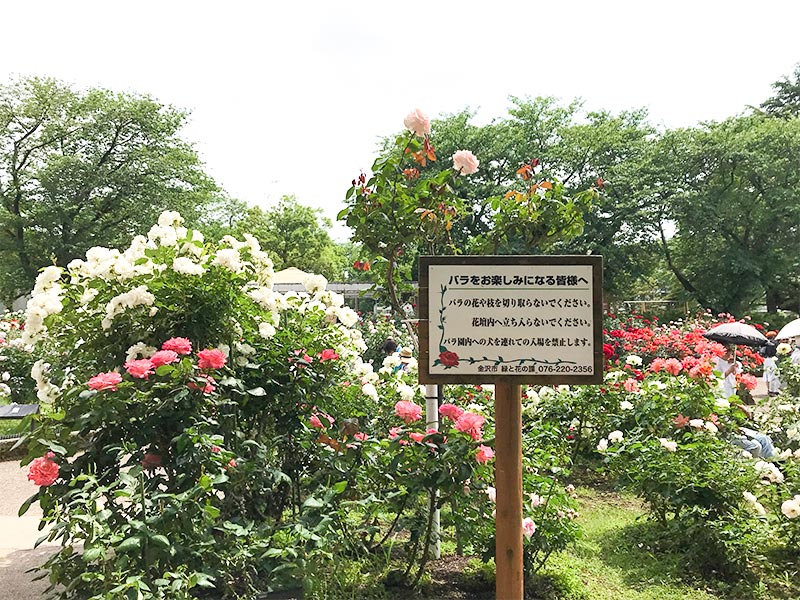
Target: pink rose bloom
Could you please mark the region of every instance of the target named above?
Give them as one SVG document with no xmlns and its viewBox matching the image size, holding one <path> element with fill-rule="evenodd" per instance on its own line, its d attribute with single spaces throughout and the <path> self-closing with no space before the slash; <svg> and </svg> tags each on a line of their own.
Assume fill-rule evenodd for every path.
<svg viewBox="0 0 800 600">
<path fill-rule="evenodd" d="M 463 175 L 468 175 L 476 173 L 479 165 L 479 161 L 471 151 L 465 150 L 458 150 L 453 156 L 454 168 Z"/>
<path fill-rule="evenodd" d="M 415 432 L 409 432 L 409 437 L 415 441 L 421 443 L 423 440 L 425 436 L 426 435 L 421 433 Z"/>
<path fill-rule="evenodd" d="M 191 341 L 186 338 L 176 337 L 165 341 L 162 345 L 162 350 L 170 350 L 175 352 L 180 355 L 187 355 L 192 353 L 192 346 Z"/>
<path fill-rule="evenodd" d="M 198 366 L 202 369 L 218 369 L 225 365 L 226 361 L 226 357 L 222 351 L 217 349 L 205 349 L 197 353 L 198 359 Z"/>
<path fill-rule="evenodd" d="M 310 422 L 310 423 L 312 427 L 320 429 L 323 429 L 324 427 L 322 423 L 317 414 L 311 415 Z"/>
<path fill-rule="evenodd" d="M 203 374 L 199 374 L 195 377 L 198 379 L 204 380 L 205 382 L 201 384 L 191 381 L 188 384 L 189 389 L 196 391 L 201 391 L 206 394 L 214 392 L 216 388 L 214 384 L 217 382 L 209 375 Z"/>
<path fill-rule="evenodd" d="M 662 357 L 657 357 L 651 362 L 650 367 L 650 371 L 654 373 L 658 372 L 665 367 L 666 362 Z"/>
<path fill-rule="evenodd" d="M 323 362 L 331 360 L 335 360 L 339 358 L 339 355 L 332 349 L 325 349 L 318 355 L 321 362 Z"/>
<path fill-rule="evenodd" d="M 456 430 L 469 434 L 473 440 L 480 440 L 482 437 L 482 428 L 485 422 L 485 418 L 479 414 L 468 412 L 464 412 L 457 420 L 455 424 Z"/>
<path fill-rule="evenodd" d="M 623 384 L 624 389 L 628 392 L 638 392 L 640 388 L 638 382 L 632 378 L 628 378 Z"/>
<path fill-rule="evenodd" d="M 162 350 L 158 351 L 154 354 L 149 359 L 156 368 L 163 365 L 170 364 L 178 360 L 178 353 L 172 350 Z"/>
<path fill-rule="evenodd" d="M 221 448 L 218 446 L 214 445 L 210 449 L 212 453 L 219 453 L 221 452 Z"/>
<path fill-rule="evenodd" d="M 522 520 L 522 527 L 523 533 L 526 538 L 530 539 L 536 530 L 536 526 L 532 519 L 527 517 Z"/>
<path fill-rule="evenodd" d="M 406 116 L 403 122 L 405 127 L 419 137 L 423 137 L 431 133 L 431 126 L 430 119 L 419 109 L 415 109 Z"/>
<path fill-rule="evenodd" d="M 59 465 L 51 460 L 56 455 L 52 452 L 47 452 L 44 457 L 40 457 L 33 460 L 29 467 L 27 478 L 38 486 L 50 486 L 55 482 L 59 474 Z"/>
<path fill-rule="evenodd" d="M 122 377 L 118 372 L 107 372 L 105 373 L 101 373 L 89 379 L 88 384 L 89 389 L 96 390 L 104 390 L 109 389 L 113 391 L 117 390 L 117 384 L 121 383 Z"/>
<path fill-rule="evenodd" d="M 366 433 L 362 432 L 356 432 L 353 437 L 357 440 L 360 441 L 365 441 L 368 437 Z"/>
<path fill-rule="evenodd" d="M 494 458 L 495 454 L 494 450 L 487 446 L 483 445 L 479 445 L 477 450 L 476 457 L 478 463 L 485 464 L 489 461 Z"/>
<path fill-rule="evenodd" d="M 420 406 L 410 401 L 398 401 L 395 406 L 395 415 L 402 419 L 407 424 L 420 419 L 422 414 L 422 410 Z"/>
<path fill-rule="evenodd" d="M 154 365 L 150 359 L 141 359 L 137 360 L 133 360 L 127 361 L 124 365 L 125 369 L 132 377 L 142 379 L 147 379 L 150 375 L 154 373 Z"/>
<path fill-rule="evenodd" d="M 464 410 L 457 406 L 449 403 L 446 403 L 441 405 L 439 409 L 439 413 L 443 416 L 449 418 L 455 422 L 460 416 L 464 414 Z"/>
<path fill-rule="evenodd" d="M 673 376 L 677 376 L 683 367 L 680 361 L 674 358 L 670 358 L 665 361 L 664 367 L 667 372 Z"/>
<path fill-rule="evenodd" d="M 401 428 L 399 427 L 391 427 L 388 434 L 390 440 L 392 440 L 396 439 L 400 436 L 400 432 Z"/>
</svg>

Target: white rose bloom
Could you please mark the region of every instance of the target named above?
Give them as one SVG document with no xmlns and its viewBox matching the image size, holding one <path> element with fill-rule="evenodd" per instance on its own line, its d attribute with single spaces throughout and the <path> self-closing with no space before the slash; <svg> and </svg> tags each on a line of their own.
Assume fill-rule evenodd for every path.
<svg viewBox="0 0 800 600">
<path fill-rule="evenodd" d="M 696 429 L 701 429 L 704 427 L 704 423 L 705 423 L 703 419 L 692 419 L 688 422 L 690 426 Z"/>
<path fill-rule="evenodd" d="M 624 438 L 622 431 L 616 430 L 608 434 L 608 438 L 609 442 L 614 443 L 621 442 Z"/>
<path fill-rule="evenodd" d="M 149 346 L 142 342 L 139 342 L 129 347 L 126 353 L 126 361 L 135 360 L 141 358 L 149 358 L 157 352 L 157 348 Z"/>
<path fill-rule="evenodd" d="M 602 438 L 597 445 L 597 450 L 601 452 L 607 451 L 608 447 L 608 440 L 604 438 Z"/>
<path fill-rule="evenodd" d="M 215 257 L 211 264 L 217 266 L 221 266 L 236 273 L 240 272 L 243 268 L 243 266 L 238 249 L 231 249 L 219 249 L 216 253 Z"/>
<path fill-rule="evenodd" d="M 154 225 L 148 232 L 148 239 L 152 242 L 157 242 L 162 246 L 176 246 L 178 241 L 178 234 L 175 228 L 171 226 Z"/>
<path fill-rule="evenodd" d="M 676 452 L 677 448 L 677 442 L 673 440 L 669 440 L 665 438 L 660 438 L 659 440 L 662 447 L 664 447 L 667 451 L 672 452 Z"/>
<path fill-rule="evenodd" d="M 99 290 L 92 288 L 86 288 L 82 294 L 79 300 L 82 305 L 85 305 L 92 301 L 99 293 Z"/>
<path fill-rule="evenodd" d="M 532 388 L 528 387 L 525 393 L 525 394 L 528 399 L 535 403 L 539 402 L 540 398 L 538 393 Z"/>
<path fill-rule="evenodd" d="M 5 396 L 10 396 L 11 392 L 11 388 L 6 384 L 4 383 L 0 383 L 0 395 Z"/>
<path fill-rule="evenodd" d="M 545 398 L 548 396 L 553 395 L 557 392 L 551 387 L 546 386 L 542 386 L 539 390 L 538 393 L 540 397 L 541 398 Z"/>
<path fill-rule="evenodd" d="M 267 339 L 273 337 L 276 333 L 276 329 L 272 324 L 265 322 L 260 322 L 259 325 L 259 335 L 262 337 Z"/>
<path fill-rule="evenodd" d="M 704 428 L 708 431 L 713 434 L 718 432 L 718 428 L 717 427 L 714 423 L 710 421 L 706 421 L 704 424 Z"/>
<path fill-rule="evenodd" d="M 304 280 L 303 284 L 308 293 L 313 295 L 324 290 L 327 286 L 328 282 L 326 278 L 321 275 L 311 274 Z"/>
<path fill-rule="evenodd" d="M 172 267 L 175 272 L 188 275 L 202 275 L 205 273 L 205 269 L 201 265 L 196 263 L 187 257 L 176 257 L 173 261 Z"/>
<path fill-rule="evenodd" d="M 800 514 L 800 503 L 792 499 L 783 502 L 781 506 L 781 511 L 787 518 L 792 519 L 797 518 Z"/>
<path fill-rule="evenodd" d="M 415 391 L 412 387 L 405 384 L 400 384 L 397 386 L 397 390 L 402 400 L 411 401 L 415 395 Z"/>
<path fill-rule="evenodd" d="M 365 374 L 361 379 L 363 383 L 369 383 L 373 384 L 378 382 L 379 378 L 378 374 L 372 371 Z"/>
<path fill-rule="evenodd" d="M 789 440 L 796 440 L 798 437 L 798 428 L 795 426 L 787 429 L 786 430 L 786 434 Z"/>
<path fill-rule="evenodd" d="M 717 398 L 715 401 L 715 406 L 718 408 L 722 409 L 726 409 L 730 407 L 730 403 L 727 399 L 721 398 Z"/>
<path fill-rule="evenodd" d="M 165 227 L 170 227 L 183 224 L 184 220 L 180 214 L 176 211 L 165 211 L 161 213 L 158 219 L 158 225 Z"/>
<path fill-rule="evenodd" d="M 401 365 L 400 357 L 397 353 L 393 353 L 388 355 L 384 358 L 382 363 L 383 367 L 386 367 L 392 369 L 396 367 Z"/>
<path fill-rule="evenodd" d="M 345 306 L 336 307 L 336 314 L 339 320 L 343 325 L 347 327 L 351 327 L 357 323 L 359 318 L 358 314 L 353 310 Z"/>
<path fill-rule="evenodd" d="M 634 408 L 634 405 L 630 402 L 626 400 L 624 400 L 620 402 L 620 409 L 623 410 L 630 410 Z"/>
<path fill-rule="evenodd" d="M 640 356 L 634 355 L 629 355 L 626 359 L 626 364 L 632 366 L 641 366 L 642 364 L 642 359 Z"/>
<path fill-rule="evenodd" d="M 225 235 L 220 241 L 220 244 L 224 244 L 229 246 L 234 249 L 238 250 L 244 248 L 247 244 L 238 240 L 233 237 L 229 235 Z"/>
<path fill-rule="evenodd" d="M 361 389 L 364 394 L 374 400 L 378 401 L 378 395 L 377 390 L 372 383 L 364 383 Z"/>
<path fill-rule="evenodd" d="M 10 378 L 10 373 L 6 371 L 7 372 L 3 372 L 2 377 L 1 376 L 3 382 L 7 382 Z"/>
</svg>

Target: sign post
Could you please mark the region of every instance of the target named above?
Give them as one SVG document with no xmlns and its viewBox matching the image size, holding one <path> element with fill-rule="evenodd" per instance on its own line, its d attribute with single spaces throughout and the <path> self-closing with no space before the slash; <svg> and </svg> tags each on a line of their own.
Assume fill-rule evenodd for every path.
<svg viewBox="0 0 800 600">
<path fill-rule="evenodd" d="M 495 384 L 496 594 L 497 600 L 523 600 L 521 384 L 600 384 L 603 376 L 602 331 L 602 256 L 424 256 L 420 258 L 419 281 L 419 383 L 432 384 L 462 383 Z"/>
</svg>

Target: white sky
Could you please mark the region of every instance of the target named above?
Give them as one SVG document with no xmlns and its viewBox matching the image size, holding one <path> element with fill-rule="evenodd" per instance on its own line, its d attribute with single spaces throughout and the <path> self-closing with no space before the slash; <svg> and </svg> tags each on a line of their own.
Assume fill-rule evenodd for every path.
<svg viewBox="0 0 800 600">
<path fill-rule="evenodd" d="M 432 117 L 469 107 L 478 109 L 481 121 L 506 115 L 508 96 L 552 95 L 567 101 L 581 96 L 589 109 L 647 108 L 653 124 L 673 127 L 732 116 L 770 96 L 770 83 L 790 73 L 800 60 L 800 2 L 785 0 L 757 2 L 696 0 L 663 2 L 556 0 L 545 2 L 511 0 L 415 2 L 293 0 L 268 2 L 26 0 L 2 3 L 3 28 L 0 37 L 0 83 L 16 75 L 52 76 L 81 88 L 96 86 L 151 95 L 159 101 L 192 111 L 184 137 L 195 143 L 208 171 L 229 194 L 252 203 L 270 207 L 284 194 L 295 194 L 301 203 L 319 207 L 334 221 L 350 182 L 362 170 L 369 172 L 379 137 L 399 131 L 404 115 L 417 106 Z M 347 230 L 337 226 L 334 236 L 345 239 Z"/>
</svg>

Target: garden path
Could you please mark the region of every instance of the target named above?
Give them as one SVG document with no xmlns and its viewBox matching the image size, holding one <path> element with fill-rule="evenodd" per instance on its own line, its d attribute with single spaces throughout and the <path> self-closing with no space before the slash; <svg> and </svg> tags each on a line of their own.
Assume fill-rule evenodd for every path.
<svg viewBox="0 0 800 600">
<path fill-rule="evenodd" d="M 45 543 L 34 549 L 35 542 L 42 535 L 38 528 L 41 510 L 36 502 L 23 517 L 17 517 L 20 505 L 36 491 L 36 487 L 27 478 L 27 468 L 21 468 L 17 460 L 0 462 L 0 600 L 40 600 L 49 584 L 43 581 L 31 581 L 36 574 L 26 573 L 28 569 L 41 565 L 58 546 Z"/>
</svg>

